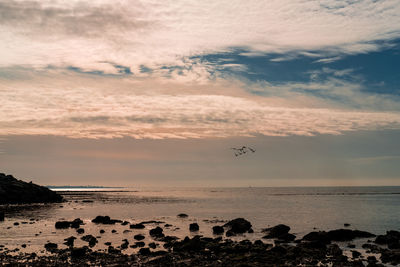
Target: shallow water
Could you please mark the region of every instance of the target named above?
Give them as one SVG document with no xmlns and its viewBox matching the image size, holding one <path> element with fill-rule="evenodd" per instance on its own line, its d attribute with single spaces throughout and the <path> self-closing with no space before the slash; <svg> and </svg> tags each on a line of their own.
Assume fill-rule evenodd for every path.
<svg viewBox="0 0 400 267">
<path fill-rule="evenodd" d="M 149 230 L 157 224 L 148 224 L 145 230 L 132 230 L 124 233 L 125 230 L 130 230 L 129 226 L 113 225 L 96 225 L 90 222 L 96 215 L 108 215 L 112 218 L 128 221 L 134 223 L 151 220 L 158 220 L 173 225 L 165 230 L 166 234 L 181 237 L 198 234 L 212 237 L 211 228 L 215 225 L 221 225 L 223 220 L 228 220 L 239 217 L 245 218 L 253 224 L 254 234 L 248 234 L 236 238 L 253 240 L 262 238 L 261 229 L 281 223 L 289 225 L 292 231 L 298 238 L 315 229 L 328 230 L 342 228 L 344 223 L 351 224 L 350 228 L 368 231 L 381 235 L 387 230 L 400 230 L 400 187 L 315 187 L 311 188 L 141 188 L 107 189 L 60 191 L 69 202 L 58 204 L 18 206 L 9 206 L 6 210 L 6 220 L 0 223 L 0 243 L 12 249 L 27 243 L 27 247 L 21 251 L 40 251 L 48 240 L 61 244 L 64 238 L 77 235 L 74 229 L 58 230 L 54 229 L 54 223 L 60 219 L 72 220 L 79 217 L 84 220 L 85 235 L 102 236 L 96 249 L 105 249 L 104 242 L 111 241 L 115 247 L 120 245 L 125 237 L 133 245 L 133 235 L 140 233 L 147 235 Z M 190 233 L 187 228 L 191 222 L 199 222 L 200 232 Z M 187 213 L 190 218 L 180 219 L 175 216 L 180 213 Z M 145 244 L 153 241 L 146 235 Z M 107 232 L 102 235 L 98 234 L 101 228 Z M 87 244 L 78 239 L 76 245 Z M 118 233 L 110 233 L 114 228 Z M 14 222 L 20 222 L 17 227 Z"/>
</svg>

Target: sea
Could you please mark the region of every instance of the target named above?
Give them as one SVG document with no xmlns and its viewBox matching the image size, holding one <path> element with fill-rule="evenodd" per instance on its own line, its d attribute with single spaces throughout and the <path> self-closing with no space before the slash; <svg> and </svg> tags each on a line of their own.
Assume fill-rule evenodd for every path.
<svg viewBox="0 0 400 267">
<path fill-rule="evenodd" d="M 148 235 L 148 230 L 160 225 L 166 234 L 180 237 L 199 235 L 212 237 L 212 227 L 236 218 L 244 218 L 252 223 L 254 233 L 241 235 L 235 238 L 239 240 L 244 239 L 254 240 L 263 238 L 262 229 L 279 224 L 285 224 L 291 227 L 290 232 L 300 238 L 311 231 L 330 230 L 342 228 L 357 229 L 371 232 L 375 234 L 383 234 L 388 230 L 400 230 L 400 187 L 281 187 L 207 188 L 157 187 L 147 188 L 112 188 L 69 187 L 52 189 L 62 194 L 67 201 L 63 203 L 27 205 L 12 205 L 2 208 L 6 210 L 6 220 L 0 223 L 0 244 L 11 250 L 17 248 L 16 253 L 21 251 L 41 253 L 46 253 L 42 246 L 47 242 L 54 242 L 62 245 L 64 239 L 70 236 L 78 236 L 74 229 L 55 229 L 54 225 L 57 220 L 72 220 L 79 217 L 86 223 L 82 227 L 86 232 L 82 235 L 90 234 L 97 236 L 100 241 L 96 247 L 99 251 L 106 248 L 105 242 L 110 242 L 117 247 L 125 239 L 133 241 L 132 236 L 141 233 L 146 236 L 145 242 L 153 242 Z M 97 225 L 90 222 L 98 215 L 107 215 L 114 219 L 135 223 L 150 221 L 143 230 L 130 229 L 128 225 Z M 200 230 L 196 232 L 189 232 L 189 223 L 199 223 Z M 188 214 L 187 218 L 177 217 L 180 213 Z M 86 244 L 78 238 L 76 244 Z M 99 230 L 106 230 L 101 236 Z M 135 249 L 125 251 L 129 254 Z"/>
</svg>

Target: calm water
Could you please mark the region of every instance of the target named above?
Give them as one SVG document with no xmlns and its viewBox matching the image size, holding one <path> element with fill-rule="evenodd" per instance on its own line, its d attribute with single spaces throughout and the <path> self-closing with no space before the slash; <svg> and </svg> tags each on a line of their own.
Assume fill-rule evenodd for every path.
<svg viewBox="0 0 400 267">
<path fill-rule="evenodd" d="M 220 221 L 241 217 L 248 219 L 253 225 L 254 233 L 240 238 L 257 239 L 263 236 L 260 229 L 281 223 L 288 225 L 292 228 L 291 232 L 300 237 L 316 228 L 323 230 L 342 228 L 344 223 L 351 223 L 350 228 L 364 230 L 379 234 L 383 233 L 387 230 L 400 230 L 400 187 L 315 187 L 311 188 L 141 188 L 111 189 L 76 191 L 62 192 L 68 203 L 30 206 L 22 208 L 16 207 L 8 208 L 6 221 L 0 224 L 0 244 L 17 245 L 29 242 L 28 249 L 35 250 L 48 240 L 61 242 L 64 238 L 76 234 L 74 230 L 54 230 L 54 221 L 61 219 L 73 219 L 79 217 L 85 221 L 85 234 L 97 235 L 100 228 L 105 229 L 106 233 L 103 239 L 118 244 L 124 238 L 133 234 L 125 231 L 130 227 L 114 226 L 100 226 L 89 223 L 96 215 L 108 215 L 113 218 L 135 222 L 150 220 L 159 220 L 174 225 L 165 232 L 181 237 L 190 234 L 187 230 L 189 222 L 197 221 L 200 226 L 200 234 L 211 236 L 211 226 L 222 225 Z M 180 219 L 175 216 L 180 213 L 188 213 L 189 219 Z M 111 229 L 116 229 L 118 234 L 111 234 Z M 34 224 L 30 224 L 30 218 L 37 220 Z M 27 223 L 14 226 L 13 222 Z M 147 228 L 142 233 L 147 234 Z M 149 229 L 155 225 L 148 225 Z"/>
</svg>

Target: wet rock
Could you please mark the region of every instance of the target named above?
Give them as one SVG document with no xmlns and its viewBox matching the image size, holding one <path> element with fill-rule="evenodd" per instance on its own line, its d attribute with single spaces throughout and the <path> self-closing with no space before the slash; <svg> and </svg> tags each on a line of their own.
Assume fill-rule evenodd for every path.
<svg viewBox="0 0 400 267">
<path fill-rule="evenodd" d="M 148 244 L 149 248 L 156 249 L 157 246 L 156 243 L 153 242 Z"/>
<path fill-rule="evenodd" d="M 122 252 L 120 250 L 113 247 L 114 246 L 109 246 L 108 249 L 108 253 L 111 254 L 119 254 Z"/>
<path fill-rule="evenodd" d="M 66 229 L 70 227 L 70 222 L 68 221 L 57 221 L 55 224 L 55 228 L 58 229 Z"/>
<path fill-rule="evenodd" d="M 391 246 L 392 249 L 396 248 L 400 242 L 400 232 L 392 230 L 391 231 L 387 231 L 385 235 L 378 235 L 375 240 L 374 242 L 378 244 Z"/>
<path fill-rule="evenodd" d="M 146 226 L 141 223 L 138 224 L 131 224 L 130 227 L 132 229 L 144 229 L 145 227 Z"/>
<path fill-rule="evenodd" d="M 0 211 L 0 221 L 4 221 L 5 217 L 5 213 L 2 211 Z"/>
<path fill-rule="evenodd" d="M 229 231 L 229 235 L 232 234 L 234 235 L 237 234 L 248 232 L 251 228 L 252 227 L 251 223 L 243 218 L 238 218 L 233 220 L 232 220 L 225 224 L 224 227 L 228 227 L 229 229 L 227 233 L 227 235 Z"/>
<path fill-rule="evenodd" d="M 19 222 L 14 222 L 13 224 L 14 226 L 18 226 L 19 224 Z"/>
<path fill-rule="evenodd" d="M 71 251 L 71 257 L 74 258 L 80 258 L 84 257 L 87 253 L 88 252 L 88 248 L 86 247 L 81 247 L 79 248 L 73 248 Z"/>
<path fill-rule="evenodd" d="M 122 250 L 124 250 L 128 248 L 129 243 L 127 239 L 122 240 L 125 242 L 123 243 L 122 243 L 120 247 L 121 247 Z"/>
<path fill-rule="evenodd" d="M 189 216 L 187 214 L 181 213 L 177 215 L 177 217 L 182 218 L 186 218 Z"/>
<path fill-rule="evenodd" d="M 141 224 L 159 224 L 166 223 L 162 221 L 150 220 L 151 221 L 145 221 L 139 223 Z"/>
<path fill-rule="evenodd" d="M 63 198 L 55 192 L 51 190 L 46 187 L 40 186 L 33 183 L 29 183 L 19 180 L 15 179 L 12 175 L 5 175 L 4 173 L 0 173 L 0 205 L 5 204 L 11 204 L 34 203 L 44 203 L 59 202 L 63 201 Z"/>
<path fill-rule="evenodd" d="M 120 224 L 123 226 L 128 225 L 130 223 L 128 221 L 124 221 Z"/>
<path fill-rule="evenodd" d="M 86 231 L 82 228 L 79 228 L 76 230 L 78 234 L 82 234 Z"/>
<path fill-rule="evenodd" d="M 211 229 L 213 230 L 213 234 L 218 235 L 222 235 L 224 232 L 224 228 L 221 226 L 215 226 Z"/>
<path fill-rule="evenodd" d="M 58 246 L 56 243 L 54 243 L 48 242 L 50 243 L 46 243 L 44 246 L 47 251 L 51 252 L 55 252 L 57 250 Z"/>
<path fill-rule="evenodd" d="M 72 236 L 70 237 L 69 237 L 63 240 L 65 241 L 64 244 L 69 247 L 73 247 L 74 246 L 74 242 L 76 239 L 76 237 Z"/>
<path fill-rule="evenodd" d="M 189 226 L 189 230 L 192 232 L 199 231 L 199 225 L 196 223 L 191 223 Z"/>
<path fill-rule="evenodd" d="M 281 236 L 288 234 L 290 230 L 290 227 L 283 224 L 280 224 L 273 227 L 264 229 L 261 231 L 268 234 L 263 238 L 278 238 Z"/>
<path fill-rule="evenodd" d="M 112 219 L 108 216 L 99 216 L 101 215 L 98 216 L 94 219 L 92 221 L 93 223 L 100 224 L 110 224 L 121 223 L 122 221 L 120 220 Z"/>
<path fill-rule="evenodd" d="M 386 264 L 388 263 L 395 266 L 400 264 L 400 250 L 396 250 L 384 249 L 381 252 L 381 259 L 382 263 Z"/>
<path fill-rule="evenodd" d="M 344 223 L 344 227 L 349 227 L 351 225 L 348 223 Z"/>
<path fill-rule="evenodd" d="M 98 241 L 97 240 L 94 236 L 90 235 L 86 235 L 84 236 L 80 239 L 89 243 L 89 247 L 94 247 Z"/>
<path fill-rule="evenodd" d="M 104 244 L 107 246 L 109 246 L 113 243 L 109 242 L 106 242 Z"/>
<path fill-rule="evenodd" d="M 114 229 L 110 232 L 112 233 L 116 233 L 118 232 Z"/>
<path fill-rule="evenodd" d="M 134 236 L 135 241 L 136 240 L 140 240 L 138 241 L 145 239 L 145 236 L 141 234 L 138 234 Z"/>
<path fill-rule="evenodd" d="M 148 248 L 142 248 L 139 250 L 139 254 L 144 255 L 150 255 L 151 253 L 150 249 Z"/>
<path fill-rule="evenodd" d="M 351 251 L 352 253 L 352 258 L 357 258 L 361 256 L 361 253 L 357 251 L 353 250 Z"/>
<path fill-rule="evenodd" d="M 21 246 L 22 248 L 26 248 L 28 246 L 26 244 L 22 244 Z"/>
<path fill-rule="evenodd" d="M 135 242 L 135 245 L 138 247 L 144 247 L 145 246 L 145 242 L 141 241 L 137 241 L 139 242 Z"/>
<path fill-rule="evenodd" d="M 348 241 L 352 240 L 356 238 L 363 238 L 374 237 L 375 235 L 371 233 L 363 231 L 346 229 L 338 229 L 336 230 L 332 230 L 328 232 L 327 231 L 328 238 L 332 241 Z"/>
<path fill-rule="evenodd" d="M 164 237 L 163 230 L 161 227 L 157 227 L 155 228 L 150 230 L 149 232 L 150 236 L 158 238 L 163 237 Z"/>
<path fill-rule="evenodd" d="M 350 248 L 354 248 L 357 247 L 353 244 L 348 244 L 347 247 Z"/>
<path fill-rule="evenodd" d="M 325 231 L 321 231 L 317 232 L 311 232 L 305 235 L 302 239 L 303 241 L 318 242 L 324 244 L 328 244 L 330 243 L 330 239 L 328 235 Z"/>
<path fill-rule="evenodd" d="M 102 234 L 106 232 L 104 231 L 106 230 L 102 229 L 99 231 L 101 235 Z"/>
<path fill-rule="evenodd" d="M 376 245 L 367 243 L 366 243 L 362 245 L 362 248 L 368 250 L 373 253 L 379 253 L 381 249 L 381 248 Z"/>
<path fill-rule="evenodd" d="M 71 228 L 75 228 L 76 229 L 80 227 L 80 225 L 83 225 L 84 224 L 82 220 L 79 218 L 74 219 L 71 223 L 70 221 L 70 226 Z"/>
</svg>

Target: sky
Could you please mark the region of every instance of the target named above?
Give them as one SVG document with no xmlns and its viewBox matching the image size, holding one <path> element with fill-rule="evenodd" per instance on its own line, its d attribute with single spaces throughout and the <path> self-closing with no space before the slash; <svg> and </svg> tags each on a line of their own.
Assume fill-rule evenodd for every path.
<svg viewBox="0 0 400 267">
<path fill-rule="evenodd" d="M 351 0 L 187 1 L 135 1 L 96 0 L 90 1 L 0 0 L 0 171 L 42 184 L 61 185 L 72 184 L 76 185 L 251 186 L 387 185 L 400 185 L 400 84 L 400 3 L 396 0 Z M 257 152 L 236 157 L 230 147 L 253 146 Z"/>
</svg>

